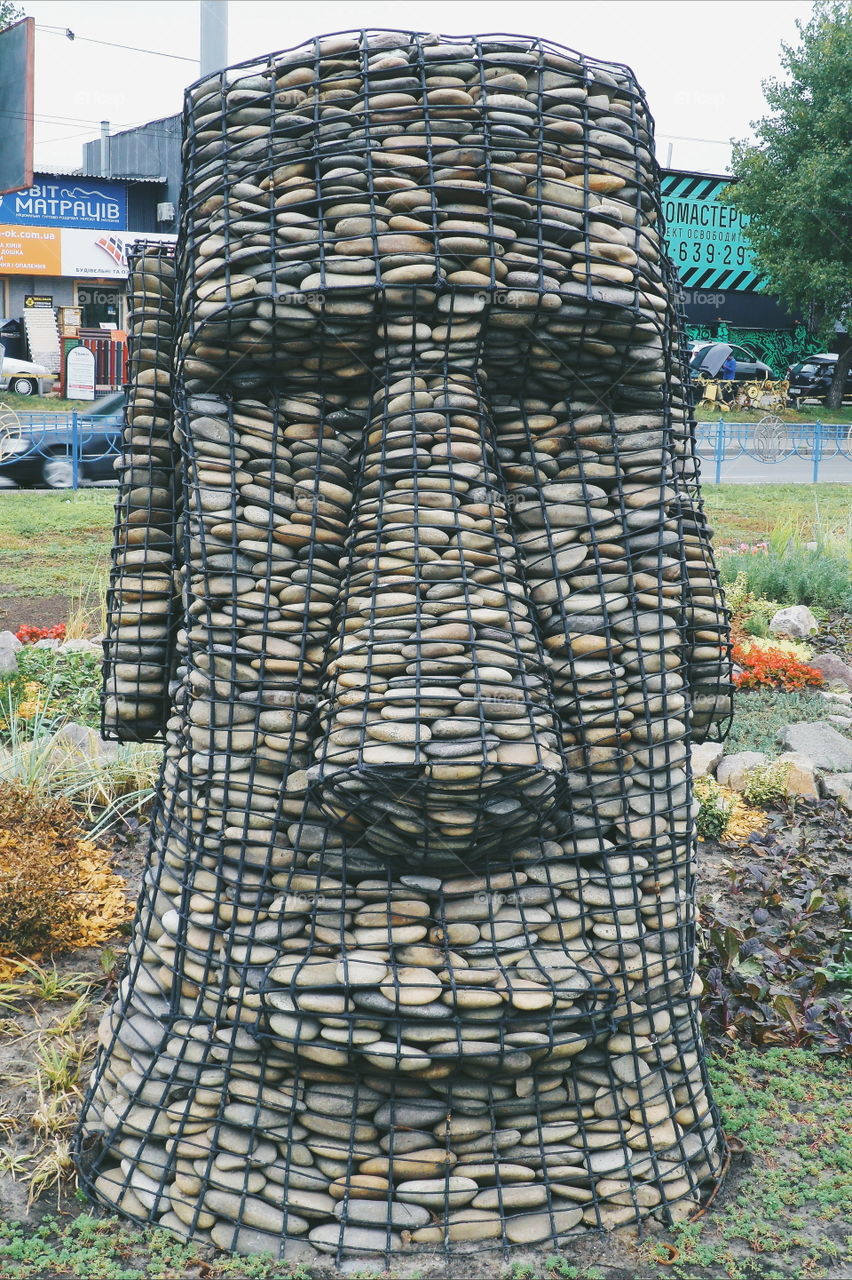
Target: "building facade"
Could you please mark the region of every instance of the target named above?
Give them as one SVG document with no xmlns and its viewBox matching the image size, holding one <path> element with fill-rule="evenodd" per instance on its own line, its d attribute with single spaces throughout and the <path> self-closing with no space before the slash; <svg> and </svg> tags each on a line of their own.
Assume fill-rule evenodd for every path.
<svg viewBox="0 0 852 1280">
<path fill-rule="evenodd" d="M 165 179 L 146 178 L 105 178 L 84 173 L 66 174 L 38 172 L 31 188 L 0 197 L 0 313 L 6 321 L 21 321 L 30 307 L 79 308 L 84 328 L 114 327 L 122 330 L 125 322 L 124 283 L 127 274 L 125 246 L 139 235 L 156 233 L 156 208 L 165 190 Z"/>
</svg>

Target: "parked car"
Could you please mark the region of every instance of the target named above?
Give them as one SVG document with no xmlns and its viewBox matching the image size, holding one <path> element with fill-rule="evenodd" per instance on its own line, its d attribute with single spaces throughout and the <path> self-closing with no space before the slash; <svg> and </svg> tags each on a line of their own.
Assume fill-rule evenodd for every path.
<svg viewBox="0 0 852 1280">
<path fill-rule="evenodd" d="M 689 366 L 692 376 L 716 377 L 720 375 L 722 366 L 730 353 L 733 353 L 736 363 L 735 379 L 740 380 L 773 380 L 775 375 L 771 368 L 746 348 L 735 344 L 717 343 L 709 341 L 695 341 L 690 344 Z"/>
<path fill-rule="evenodd" d="M 806 397 L 823 401 L 827 399 L 833 378 L 838 357 L 836 353 L 820 353 L 811 356 L 790 366 L 786 375 L 790 383 L 789 399 L 796 404 Z M 852 396 L 852 369 L 847 371 L 843 393 L 844 397 Z"/>
<path fill-rule="evenodd" d="M 9 357 L 4 352 L 0 366 L 0 391 L 8 391 L 14 394 L 23 396 L 36 395 L 45 395 L 52 390 L 55 380 L 54 376 L 45 366 L 28 361 Z"/>
<path fill-rule="evenodd" d="M 71 488 L 74 482 L 74 437 L 71 413 L 34 413 L 30 414 L 10 414 L 4 419 L 0 436 L 0 476 L 23 486 L 40 484 L 55 489 Z M 79 438 L 79 479 L 98 481 L 117 479 L 114 464 L 119 453 L 125 402 L 125 391 L 117 391 L 96 400 L 86 411 L 77 413 L 77 430 Z"/>
</svg>

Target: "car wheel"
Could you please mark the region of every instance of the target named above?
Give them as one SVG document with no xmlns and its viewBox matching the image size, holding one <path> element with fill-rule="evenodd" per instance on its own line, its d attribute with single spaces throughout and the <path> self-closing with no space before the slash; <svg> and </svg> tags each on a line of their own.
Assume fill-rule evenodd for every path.
<svg viewBox="0 0 852 1280">
<path fill-rule="evenodd" d="M 14 378 L 10 380 L 9 389 L 12 393 L 22 396 L 28 396 L 35 395 L 37 391 L 37 385 L 31 380 L 27 378 Z"/>
<path fill-rule="evenodd" d="M 74 475 L 73 462 L 71 458 L 60 455 L 51 455 L 46 457 L 42 465 L 42 479 L 45 485 L 52 489 L 64 489 L 73 487 Z"/>
</svg>

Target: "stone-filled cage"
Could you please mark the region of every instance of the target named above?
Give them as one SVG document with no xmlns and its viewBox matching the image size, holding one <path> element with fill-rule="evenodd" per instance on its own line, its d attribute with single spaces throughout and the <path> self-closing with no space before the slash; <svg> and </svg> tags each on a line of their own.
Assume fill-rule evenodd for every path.
<svg viewBox="0 0 852 1280">
<path fill-rule="evenodd" d="M 675 276 L 663 244 L 651 116 L 631 72 L 534 38 L 361 31 L 327 36 L 202 79 L 185 96 L 182 211 L 177 256 L 141 242 L 131 255 L 131 377 L 105 648 L 104 731 L 120 739 L 165 739 L 145 876 L 125 972 L 100 1029 L 100 1049 L 75 1143 L 82 1185 L 125 1215 L 239 1252 L 340 1259 L 560 1244 L 652 1214 L 667 1223 L 695 1212 L 724 1166 L 724 1142 L 703 1066 L 695 966 L 694 826 L 689 743 L 724 731 L 731 709 L 727 620 L 702 508 Z"/>
</svg>

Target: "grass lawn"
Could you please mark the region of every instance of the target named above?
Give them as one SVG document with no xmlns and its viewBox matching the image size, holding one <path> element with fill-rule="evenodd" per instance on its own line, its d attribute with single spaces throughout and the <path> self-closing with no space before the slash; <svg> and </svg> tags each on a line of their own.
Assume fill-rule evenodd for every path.
<svg viewBox="0 0 852 1280">
<path fill-rule="evenodd" d="M 824 483 L 815 485 L 793 484 L 766 484 L 756 485 L 723 483 L 718 485 L 705 484 L 702 491 L 709 521 L 715 532 L 715 542 L 717 546 L 742 540 L 751 542 L 768 536 L 779 521 L 797 526 L 807 541 L 814 537 L 818 528 L 827 534 L 848 530 L 852 521 L 852 485 Z"/>
<path fill-rule="evenodd" d="M 24 414 L 37 411 L 64 412 L 76 409 L 81 412 L 91 408 L 92 401 L 69 400 L 51 396 L 23 396 L 12 394 L 8 392 L 0 392 L 0 406 L 5 406 L 18 413 Z"/>
<path fill-rule="evenodd" d="M 713 406 L 697 406 L 695 412 L 698 421 L 716 421 L 721 416 L 730 421 L 743 422 L 758 422 L 770 413 L 779 417 L 784 421 L 794 423 L 811 423 L 818 421 L 825 423 L 852 423 L 852 405 L 845 405 L 841 410 L 829 410 L 822 404 L 805 404 L 800 410 L 789 407 L 783 410 L 754 409 L 750 410 L 732 409 L 728 414 L 721 414 L 718 408 Z"/>
<path fill-rule="evenodd" d="M 93 489 L 73 492 L 13 491 L 0 493 L 0 594 L 30 597 L 74 594 L 108 571 L 115 490 Z M 739 485 L 727 484 L 704 486 L 704 500 L 717 545 L 761 539 L 770 534 L 780 518 L 800 525 L 806 537 L 812 536 L 818 524 L 827 532 L 848 528 L 852 517 L 852 485 L 824 483 L 815 486 L 794 484 Z"/>
<path fill-rule="evenodd" d="M 9 491 L 0 493 L 0 596 L 22 596 L 33 597 L 78 594 L 95 580 L 105 578 L 109 563 L 115 494 L 113 489 L 93 489 L 74 492 Z"/>
</svg>

